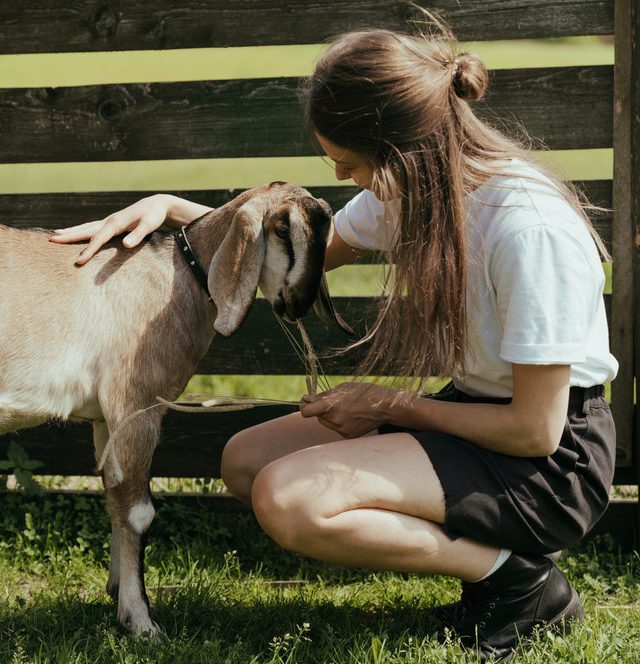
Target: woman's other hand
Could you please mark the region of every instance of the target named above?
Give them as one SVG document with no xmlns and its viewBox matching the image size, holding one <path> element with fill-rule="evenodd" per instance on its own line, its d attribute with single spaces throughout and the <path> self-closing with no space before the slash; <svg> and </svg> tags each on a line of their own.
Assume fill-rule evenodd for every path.
<svg viewBox="0 0 640 664">
<path fill-rule="evenodd" d="M 300 411 L 303 417 L 316 417 L 326 427 L 338 433 L 345 438 L 355 438 L 376 430 L 382 424 L 389 421 L 393 405 L 400 393 L 394 390 L 371 383 L 364 383 L 344 382 L 332 389 L 314 396 L 306 395 L 301 398 Z"/>
<path fill-rule="evenodd" d="M 129 206 L 102 219 L 66 228 L 56 229 L 49 240 L 55 243 L 68 243 L 89 241 L 76 260 L 76 265 L 82 265 L 89 261 L 103 245 L 114 237 L 123 233 L 127 233 L 122 241 L 125 248 L 135 247 L 148 235 L 159 228 L 165 222 L 177 226 L 184 225 L 212 209 L 168 194 L 156 194 L 142 199 Z"/>
</svg>

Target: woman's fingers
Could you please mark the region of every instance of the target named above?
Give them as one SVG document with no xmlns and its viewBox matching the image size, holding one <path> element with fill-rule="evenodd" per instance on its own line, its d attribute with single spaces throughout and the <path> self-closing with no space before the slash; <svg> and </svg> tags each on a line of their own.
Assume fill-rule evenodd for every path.
<svg viewBox="0 0 640 664">
<path fill-rule="evenodd" d="M 52 242 L 62 244 L 78 242 L 89 240 L 89 244 L 82 250 L 75 262 L 78 265 L 83 265 L 94 255 L 103 244 L 113 237 L 114 232 L 104 220 L 100 220 L 61 230 L 48 238 Z"/>
<path fill-rule="evenodd" d="M 81 252 L 76 261 L 76 265 L 82 265 L 86 263 L 98 252 L 100 248 L 114 237 L 123 233 L 128 232 L 123 241 L 123 245 L 127 248 L 135 247 L 148 235 L 162 225 L 167 215 L 167 205 L 163 205 L 161 197 L 149 197 L 138 202 L 103 219 L 57 230 L 51 235 L 50 240 L 60 244 L 87 241 L 87 245 Z"/>
<path fill-rule="evenodd" d="M 103 226 L 103 229 L 97 233 L 90 239 L 89 243 L 81 252 L 76 260 L 76 265 L 82 265 L 89 261 L 105 243 L 109 241 L 113 237 L 113 233 L 107 228 Z"/>
<path fill-rule="evenodd" d="M 110 241 L 114 237 L 121 234 L 126 231 L 130 230 L 137 220 L 131 218 L 127 215 L 124 210 L 105 219 L 103 224 L 90 239 L 89 243 L 80 254 L 75 264 L 83 265 L 95 255 L 103 245 Z M 127 242 L 125 246 L 128 248 L 134 247 L 136 243 Z"/>
<path fill-rule="evenodd" d="M 321 393 L 323 394 L 312 396 L 308 395 L 304 395 L 301 400 L 300 406 L 299 406 L 302 417 L 317 417 L 326 413 L 331 405 L 328 399 L 324 398 L 327 393 Z"/>
<path fill-rule="evenodd" d="M 131 230 L 123 239 L 123 245 L 127 248 L 131 248 L 136 246 L 148 235 L 159 228 L 165 220 L 166 215 L 165 211 L 153 210 L 142 214 L 138 219 L 136 224 L 131 224 L 129 228 L 124 230 Z"/>
<path fill-rule="evenodd" d="M 49 239 L 53 242 L 61 243 L 71 243 L 90 239 L 93 235 L 101 226 L 104 222 L 104 220 L 98 220 L 71 227 L 55 229 Z"/>
</svg>

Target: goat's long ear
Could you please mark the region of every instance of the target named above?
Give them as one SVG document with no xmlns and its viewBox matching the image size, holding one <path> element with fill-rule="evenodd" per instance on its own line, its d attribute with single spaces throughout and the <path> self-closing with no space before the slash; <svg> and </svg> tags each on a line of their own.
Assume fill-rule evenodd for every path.
<svg viewBox="0 0 640 664">
<path fill-rule="evenodd" d="M 314 311 L 321 319 L 331 323 L 335 323 L 338 327 L 351 336 L 355 336 L 354 330 L 337 312 L 331 299 L 325 274 L 323 272 L 320 282 L 317 295 L 313 305 Z"/>
<path fill-rule="evenodd" d="M 228 336 L 237 330 L 255 299 L 265 251 L 262 223 L 263 219 L 263 211 L 254 204 L 248 202 L 238 210 L 232 220 L 228 232 L 212 259 L 208 274 L 208 287 L 217 311 L 214 329 L 223 336 Z"/>
</svg>

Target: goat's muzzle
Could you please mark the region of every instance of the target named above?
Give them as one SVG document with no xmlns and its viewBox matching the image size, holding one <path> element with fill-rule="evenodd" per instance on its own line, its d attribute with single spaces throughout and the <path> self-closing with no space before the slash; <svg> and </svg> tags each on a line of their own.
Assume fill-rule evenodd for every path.
<svg viewBox="0 0 640 664">
<path fill-rule="evenodd" d="M 306 310 L 297 315 L 296 314 L 294 307 L 291 301 L 283 296 L 283 292 L 279 291 L 274 299 L 272 306 L 273 310 L 276 315 L 290 323 L 292 323 L 306 313 Z"/>
<path fill-rule="evenodd" d="M 349 335 L 355 334 L 352 328 L 337 312 L 330 296 L 326 279 L 323 273 L 320 280 L 315 300 L 313 302 L 313 308 L 318 317 L 327 322 L 333 323 Z M 274 299 L 272 307 L 275 314 L 291 324 L 304 316 L 310 307 L 310 301 L 306 298 L 297 298 L 290 292 L 285 294 L 281 289 Z"/>
</svg>

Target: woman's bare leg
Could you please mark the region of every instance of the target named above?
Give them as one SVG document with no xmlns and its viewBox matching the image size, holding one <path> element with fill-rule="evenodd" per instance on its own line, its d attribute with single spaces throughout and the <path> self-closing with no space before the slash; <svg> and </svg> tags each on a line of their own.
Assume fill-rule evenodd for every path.
<svg viewBox="0 0 640 664">
<path fill-rule="evenodd" d="M 221 461 L 221 474 L 229 491 L 238 499 L 250 506 L 253 481 L 258 473 L 267 465 L 277 459 L 299 450 L 317 445 L 342 439 L 340 435 L 320 424 L 315 418 L 305 419 L 298 412 L 271 420 L 239 432 L 230 439 L 224 449 Z"/>
<path fill-rule="evenodd" d="M 443 532 L 444 497 L 441 485 L 426 453 L 413 437 L 402 433 L 370 436 L 345 441 L 313 419 L 306 420 L 295 413 L 241 432 L 230 441 L 223 457 L 223 476 L 230 490 L 252 506 L 262 527 L 281 546 L 321 560 L 345 565 L 401 571 L 441 573 L 472 581 L 481 577 L 491 568 L 500 550 L 462 538 L 453 541 Z"/>
</svg>

